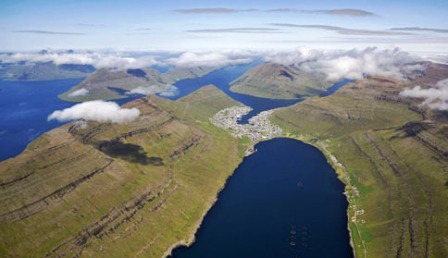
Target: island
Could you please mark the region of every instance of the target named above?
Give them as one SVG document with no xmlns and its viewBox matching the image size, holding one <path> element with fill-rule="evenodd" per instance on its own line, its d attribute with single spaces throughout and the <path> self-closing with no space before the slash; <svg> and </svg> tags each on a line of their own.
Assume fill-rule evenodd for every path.
<svg viewBox="0 0 448 258">
<path fill-rule="evenodd" d="M 107 100 L 126 98 L 131 94 L 138 94 L 142 95 L 155 94 L 160 94 L 168 96 L 175 95 L 176 89 L 173 85 L 177 80 L 200 77 L 213 71 L 220 68 L 218 65 L 211 67 L 175 67 L 165 72 L 161 72 L 155 69 L 149 68 L 127 69 L 102 68 L 91 74 L 78 85 L 76 85 L 66 92 L 59 95 L 62 100 L 73 102 L 79 102 L 102 99 Z"/>
</svg>

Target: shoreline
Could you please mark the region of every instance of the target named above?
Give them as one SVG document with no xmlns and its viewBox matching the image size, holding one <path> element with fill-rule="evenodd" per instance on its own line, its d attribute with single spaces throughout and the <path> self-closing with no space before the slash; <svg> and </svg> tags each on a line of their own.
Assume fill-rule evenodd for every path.
<svg viewBox="0 0 448 258">
<path fill-rule="evenodd" d="M 345 188 L 350 187 L 354 187 L 347 181 L 341 179 L 348 175 L 343 167 L 339 167 L 339 161 L 327 150 L 324 147 L 311 142 L 306 140 L 308 139 L 301 137 L 295 137 L 286 133 L 285 135 L 281 136 L 282 137 L 288 138 L 300 141 L 307 144 L 311 145 L 315 147 L 324 155 L 326 159 L 328 164 L 332 167 L 336 174 L 338 179 L 344 184 Z M 352 248 L 353 255 L 355 258 L 359 258 L 357 254 L 352 231 L 350 227 L 350 218 L 349 209 L 351 203 L 348 198 L 345 191 L 343 193 L 346 197 L 347 202 L 349 204 L 346 211 L 347 217 L 347 229 L 349 233 L 350 241 L 349 243 Z M 338 168 L 342 170 L 344 174 L 338 173 Z M 337 165 L 336 162 L 330 157 L 334 157 L 338 163 Z M 365 253 L 366 250 L 364 246 L 364 257 L 366 257 Z M 355 227 L 357 228 L 356 222 Z M 360 238 L 362 240 L 361 235 Z"/>
<path fill-rule="evenodd" d="M 198 231 L 202 225 L 205 217 L 208 213 L 213 207 L 219 199 L 219 196 L 224 189 L 230 179 L 238 168 L 244 161 L 245 158 L 252 155 L 256 151 L 244 156 L 243 156 L 242 160 L 225 181 L 224 185 L 219 189 L 215 198 L 208 209 L 204 213 L 201 218 L 196 225 L 193 234 L 186 240 L 184 239 L 177 242 L 170 246 L 167 251 L 165 251 L 162 257 L 165 258 L 169 258 L 172 253 L 174 249 L 181 247 L 191 247 L 195 243 L 196 239 L 196 235 Z M 345 169 L 339 167 L 330 157 L 335 157 L 329 153 L 325 148 L 314 143 L 312 143 L 303 138 L 294 137 L 290 135 L 279 135 L 268 139 L 255 142 L 248 148 L 255 148 L 255 145 L 261 142 L 267 141 L 278 138 L 287 138 L 296 140 L 313 146 L 319 150 L 325 157 L 327 162 L 333 169 L 336 174 L 338 179 L 344 184 L 345 188 L 348 186 L 352 187 L 350 183 L 348 183 L 340 178 L 340 176 L 344 176 L 346 174 Z M 346 198 L 348 205 L 346 212 L 347 216 L 347 229 L 349 233 L 349 239 L 350 237 L 349 245 L 351 246 L 354 258 L 358 258 L 357 255 L 355 245 L 353 239 L 353 233 L 350 227 L 350 218 L 349 214 L 350 202 L 346 194 L 346 190 L 342 193 Z M 339 174 L 337 167 L 343 170 L 344 174 Z M 365 246 L 364 249 L 365 252 Z"/>
<path fill-rule="evenodd" d="M 210 205 L 204 212 L 200 218 L 197 222 L 194 227 L 194 232 L 189 236 L 187 240 L 183 239 L 171 245 L 164 253 L 162 257 L 163 258 L 169 258 L 172 254 L 174 249 L 181 247 L 187 247 L 187 248 L 193 245 L 196 241 L 196 235 L 198 231 L 202 225 L 204 220 L 206 216 L 216 203 L 219 199 L 219 196 L 226 186 L 229 180 L 234 174 L 235 172 L 244 161 L 245 157 L 247 157 L 248 156 L 243 156 L 241 160 L 235 168 L 234 168 L 232 173 L 228 176 L 224 183 L 219 189 Z"/>
</svg>

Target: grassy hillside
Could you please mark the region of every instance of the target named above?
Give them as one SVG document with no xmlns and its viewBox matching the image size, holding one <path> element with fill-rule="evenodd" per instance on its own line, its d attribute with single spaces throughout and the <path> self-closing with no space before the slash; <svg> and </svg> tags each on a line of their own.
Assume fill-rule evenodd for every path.
<svg viewBox="0 0 448 258">
<path fill-rule="evenodd" d="M 241 143 L 224 131 L 213 126 L 208 120 L 214 111 L 232 106 L 236 103 L 211 85 L 179 101 L 173 102 L 153 96 L 137 100 L 125 106 L 139 108 L 142 114 L 138 120 L 122 125 L 87 122 L 87 127 L 81 122 L 72 122 L 46 133 L 35 141 L 18 157 L 0 163 L 0 256 L 40 257 L 44 256 L 57 257 L 89 256 L 94 257 L 162 257 L 175 243 L 191 243 L 193 234 L 207 211 L 215 200 L 217 193 L 242 159 Z M 199 112 L 203 106 L 211 107 L 207 112 Z M 183 112 L 186 104 L 189 112 Z"/>
<path fill-rule="evenodd" d="M 75 86 L 68 91 L 59 95 L 60 98 L 66 101 L 74 102 L 78 102 L 101 99 L 105 100 L 118 99 L 126 97 L 123 92 L 131 90 L 140 86 L 143 87 L 154 87 L 160 91 L 168 84 L 173 84 L 178 80 L 189 78 L 193 78 L 202 76 L 218 68 L 219 67 L 195 67 L 191 68 L 174 68 L 164 73 L 158 71 L 153 69 L 138 69 L 118 70 L 102 68 L 89 76 L 78 85 Z M 70 94 L 82 89 L 89 91 L 86 95 L 73 96 Z"/>
<path fill-rule="evenodd" d="M 153 85 L 158 86 L 166 85 L 169 82 L 160 77 L 160 73 L 154 70 L 131 69 L 129 70 L 112 70 L 103 68 L 97 71 L 88 77 L 78 85 L 58 96 L 65 101 L 77 102 L 101 99 L 117 99 L 125 97 L 121 93 L 115 90 L 111 89 L 111 87 L 127 91 L 127 90 L 131 90 L 140 86 L 144 86 L 148 87 Z M 88 90 L 88 94 L 79 96 L 71 96 L 72 93 L 81 89 L 85 89 Z"/>
<path fill-rule="evenodd" d="M 434 116 L 431 111 L 421 109 L 413 100 L 401 98 L 398 94 L 405 86 L 403 82 L 382 78 L 368 78 L 345 86 L 333 95 L 326 97 L 314 97 L 293 106 L 276 111 L 272 118 L 273 122 L 279 125 L 288 132 L 288 136 L 306 141 L 315 145 L 323 151 L 338 173 L 341 179 L 346 185 L 346 191 L 350 205 L 348 212 L 349 216 L 349 226 L 357 257 L 448 257 L 448 177 L 448 124 L 441 119 L 433 120 Z M 446 112 L 437 117 L 448 117 Z"/>
<path fill-rule="evenodd" d="M 325 76 L 322 74 L 313 74 L 304 72 L 292 66 L 288 66 L 272 63 L 263 63 L 249 70 L 239 78 L 232 82 L 231 91 L 235 92 L 259 97 L 279 99 L 291 99 L 300 98 L 304 96 L 311 96 L 318 95 L 326 91 L 326 89 L 333 84 L 325 80 Z"/>
</svg>

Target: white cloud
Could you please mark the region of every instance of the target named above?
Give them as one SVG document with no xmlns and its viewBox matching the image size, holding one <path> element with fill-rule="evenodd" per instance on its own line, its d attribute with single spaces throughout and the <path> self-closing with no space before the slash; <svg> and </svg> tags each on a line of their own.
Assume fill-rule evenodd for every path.
<svg viewBox="0 0 448 258">
<path fill-rule="evenodd" d="M 381 76 L 388 76 L 398 78 L 402 78 L 401 69 L 408 63 L 417 60 L 409 54 L 398 49 L 387 49 L 381 50 L 377 48 L 366 48 L 361 50 L 357 49 L 349 50 L 320 50 L 305 48 L 299 48 L 293 52 L 284 52 L 270 53 L 266 55 L 265 60 L 267 61 L 291 65 L 295 65 L 302 70 L 312 72 L 320 72 L 326 74 L 328 80 L 335 81 L 343 78 L 358 79 L 363 78 L 364 75 Z"/>
<path fill-rule="evenodd" d="M 248 51 L 238 50 L 221 50 L 223 51 L 204 52 L 200 53 L 192 52 L 186 52 L 182 54 L 178 57 L 168 59 L 167 63 L 182 67 L 188 67 L 205 66 L 212 67 L 230 65 L 235 64 L 250 63 L 253 59 L 253 53 Z"/>
<path fill-rule="evenodd" d="M 169 84 L 168 84 L 164 86 L 153 85 L 148 87 L 142 86 L 140 86 L 125 93 L 128 95 L 136 94 L 149 95 L 159 94 L 161 96 L 167 97 L 171 97 L 175 96 L 179 94 L 179 91 L 177 87 L 173 85 Z"/>
<path fill-rule="evenodd" d="M 88 94 L 90 92 L 86 89 L 83 88 L 79 89 L 69 94 L 68 93 L 68 97 L 73 97 L 84 96 Z"/>
<path fill-rule="evenodd" d="M 427 106 L 432 109 L 443 110 L 448 110 L 448 79 L 445 79 L 438 82 L 430 88 L 424 89 L 420 86 L 416 86 L 413 88 L 407 88 L 399 94 L 402 96 L 416 98 L 422 98 L 425 100 L 420 104 L 423 106 Z"/>
<path fill-rule="evenodd" d="M 113 55 L 105 55 L 98 58 L 94 64 L 95 68 L 115 68 L 123 70 L 126 69 L 130 69 L 145 68 L 157 64 L 157 61 L 152 57 L 147 56 L 143 57 L 125 57 Z"/>
<path fill-rule="evenodd" d="M 161 91 L 159 86 L 155 85 L 153 85 L 148 87 L 142 86 L 138 86 L 138 87 L 131 90 L 125 93 L 128 95 L 136 94 L 147 95 L 152 95 L 160 92 Z"/>
<path fill-rule="evenodd" d="M 195 67 L 199 66 L 216 67 L 247 63 L 262 57 L 267 61 L 291 65 L 295 65 L 305 71 L 320 72 L 326 74 L 329 80 L 338 80 L 342 78 L 361 79 L 365 74 L 396 77 L 401 78 L 401 72 L 407 63 L 417 60 L 406 52 L 396 49 L 386 49 L 372 48 L 345 50 L 321 50 L 301 47 L 293 51 L 280 52 L 276 51 L 254 51 L 238 49 L 225 49 L 216 51 L 188 52 L 159 56 L 155 53 L 139 53 L 106 51 L 98 52 L 79 51 L 70 53 L 66 51 L 41 53 L 24 53 L 0 54 L 0 60 L 6 63 L 19 61 L 42 62 L 52 61 L 58 64 L 90 64 L 98 68 L 130 69 L 150 67 L 152 65 L 172 65 L 180 67 Z"/>
<path fill-rule="evenodd" d="M 173 85 L 169 84 L 167 84 L 165 88 L 159 94 L 160 96 L 169 97 L 173 97 L 179 94 L 179 91 L 177 87 Z"/>
<path fill-rule="evenodd" d="M 137 55 L 130 53 L 124 53 L 109 51 L 98 52 L 82 51 L 73 52 L 61 51 L 47 51 L 44 53 L 31 52 L 21 53 L 0 53 L 0 60 L 5 63 L 15 63 L 20 61 L 35 62 L 53 62 L 57 65 L 64 64 L 69 64 L 92 65 L 97 68 L 114 68 L 122 70 L 127 69 L 147 68 L 153 65 L 173 65 L 183 67 L 210 66 L 214 67 L 252 62 L 255 52 L 243 50 L 219 50 L 221 51 L 199 52 L 184 52 L 174 57 L 157 59 L 153 54 L 141 55 L 141 53 Z"/>
<path fill-rule="evenodd" d="M 59 110 L 55 111 L 48 116 L 48 120 L 54 120 L 65 121 L 77 119 L 81 119 L 102 122 L 123 123 L 130 122 L 138 118 L 140 114 L 140 110 L 136 108 L 126 109 L 127 108 L 122 108 L 117 104 L 113 102 L 106 102 L 101 100 L 92 101 L 84 102 L 63 110 Z"/>
<path fill-rule="evenodd" d="M 403 72 L 407 73 L 411 73 L 417 71 L 424 71 L 425 69 L 424 65 L 420 64 L 407 64 L 402 67 Z"/>
<path fill-rule="evenodd" d="M 57 65 L 64 64 L 92 65 L 97 68 L 105 68 L 128 69 L 145 68 L 158 63 L 152 56 L 145 56 L 133 57 L 124 55 L 117 52 L 68 52 L 64 51 L 60 52 L 52 52 L 50 51 L 45 53 L 40 53 L 32 52 L 24 53 L 0 54 L 0 60 L 5 63 L 13 63 L 21 61 L 34 62 L 53 62 Z"/>
</svg>

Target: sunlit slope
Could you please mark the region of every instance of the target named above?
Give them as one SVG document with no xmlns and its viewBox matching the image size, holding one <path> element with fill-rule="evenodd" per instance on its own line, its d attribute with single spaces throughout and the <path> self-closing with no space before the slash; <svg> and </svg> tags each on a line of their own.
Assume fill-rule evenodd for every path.
<svg viewBox="0 0 448 258">
<path fill-rule="evenodd" d="M 18 157 L 0 163 L 0 256 L 42 257 L 46 255 L 53 257 L 91 256 L 96 257 L 162 257 L 174 243 L 191 241 L 191 237 L 206 211 L 213 203 L 217 194 L 243 157 L 239 142 L 209 122 L 208 115 L 218 110 L 237 104 L 211 85 L 177 102 L 173 102 L 153 96 L 137 100 L 125 106 L 139 108 L 142 114 L 138 120 L 123 125 L 88 122 L 85 129 L 81 123 L 70 123 L 46 133 L 35 141 Z M 203 106 L 210 106 L 208 113 L 195 114 Z M 185 104 L 189 106 L 187 114 L 179 112 Z"/>
<path fill-rule="evenodd" d="M 140 87 L 148 88 L 151 87 L 155 93 L 163 91 L 167 84 L 174 84 L 177 80 L 200 77 L 204 75 L 219 68 L 220 67 L 193 67 L 189 68 L 183 67 L 174 68 L 164 73 L 162 73 L 154 69 L 128 69 L 122 70 L 102 68 L 96 71 L 83 80 L 80 84 L 75 86 L 68 91 L 59 95 L 59 98 L 71 102 L 78 102 L 101 99 L 106 100 L 125 98 L 124 92 Z M 84 95 L 73 95 L 73 93 L 82 89 L 89 91 Z"/>
<path fill-rule="evenodd" d="M 272 119 L 287 131 L 291 137 L 299 138 L 316 145 L 322 150 L 337 169 L 341 179 L 346 183 L 349 202 L 349 223 L 357 257 L 448 257 L 448 159 L 448 125 L 439 120 L 433 120 L 434 115 L 431 111 L 422 109 L 412 100 L 403 98 L 398 95 L 405 85 L 399 81 L 383 78 L 368 78 L 345 86 L 335 94 L 324 98 L 315 97 L 293 106 L 276 111 Z"/>
<path fill-rule="evenodd" d="M 325 80 L 325 74 L 311 73 L 302 71 L 293 66 L 288 66 L 280 64 L 270 63 L 264 63 L 252 68 L 237 79 L 231 83 L 231 91 L 235 92 L 264 98 L 283 99 L 291 99 L 300 98 L 304 96 L 311 96 L 318 95 L 326 91 L 326 89 L 333 84 Z"/>
</svg>

